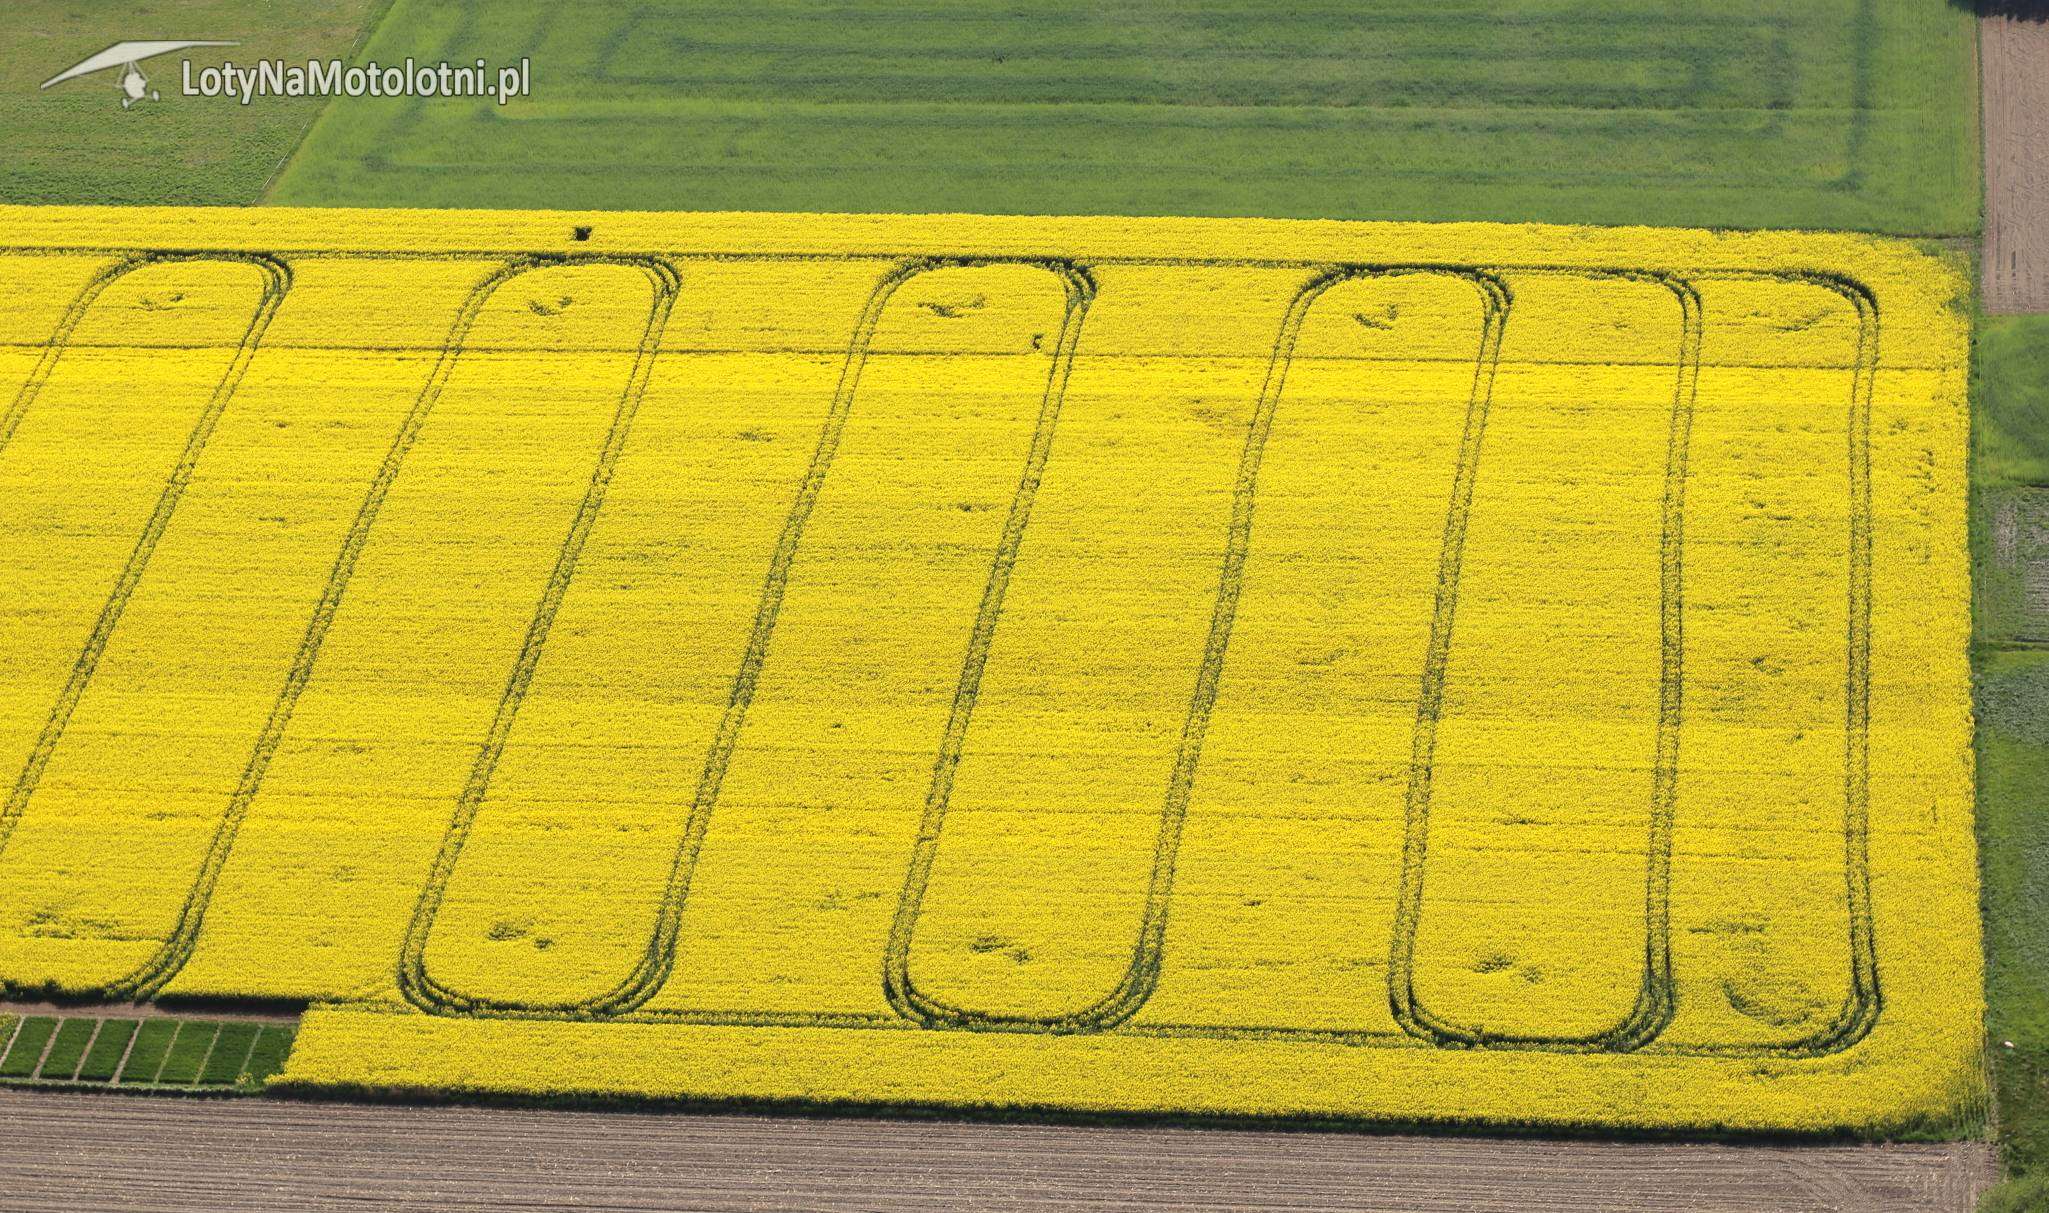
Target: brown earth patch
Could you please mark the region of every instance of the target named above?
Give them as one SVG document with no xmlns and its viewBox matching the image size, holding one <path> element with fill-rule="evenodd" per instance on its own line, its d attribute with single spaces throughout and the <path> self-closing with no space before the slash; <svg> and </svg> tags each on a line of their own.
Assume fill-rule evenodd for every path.
<svg viewBox="0 0 2049 1213">
<path fill-rule="evenodd" d="M 2049 21 L 1989 15 L 1980 21 L 1986 201 L 1982 294 L 1984 310 L 1993 313 L 2049 313 Z"/>
<path fill-rule="evenodd" d="M 1767 1146 L 1437 1138 L 1278 1131 L 1014 1125 L 199 1099 L 0 1091 L 0 1210 L 393 1210 L 564 1209 L 968 1213 L 1107 1213 L 1111 1211 L 1471 1213 L 1966 1213 L 1992 1177 L 1991 1147 L 1978 1143 L 1877 1146 Z"/>
</svg>

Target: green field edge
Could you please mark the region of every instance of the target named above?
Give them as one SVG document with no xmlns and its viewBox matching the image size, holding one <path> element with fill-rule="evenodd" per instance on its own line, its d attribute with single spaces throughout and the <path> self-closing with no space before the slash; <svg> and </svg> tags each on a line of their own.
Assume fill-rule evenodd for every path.
<svg viewBox="0 0 2049 1213">
<path fill-rule="evenodd" d="M 147 1007 L 125 1005 L 102 1014 L 86 1008 L 41 1014 L 0 1013 L 0 1057 L 10 1072 L 0 1074 L 0 1088 L 10 1088 L 238 1097 L 259 1094 L 285 1066 L 298 1026 L 274 1020 L 243 1020 L 150 1014 Z M 161 1076 L 175 1054 L 178 1043 L 188 1037 L 196 1043 L 187 1050 L 192 1079 L 164 1081 Z M 162 1048 L 140 1052 L 150 1077 L 130 1077 L 129 1070 L 145 1037 L 162 1040 Z M 29 1038 L 33 1055 L 16 1056 L 16 1043 Z M 41 1076 L 53 1061 L 60 1062 L 61 1077 Z M 261 1058 L 271 1066 L 258 1072 L 251 1068 Z M 223 1040 L 232 1040 L 228 1054 L 219 1052 Z M 201 1034 L 206 1037 L 203 1050 L 196 1045 Z"/>
<path fill-rule="evenodd" d="M 2049 832 L 2038 824 L 2030 838 L 2029 818 L 2039 822 L 2049 803 L 2049 746 L 1998 718 L 2001 710 L 2049 721 L 2049 694 L 2027 677 L 2031 667 L 2049 671 L 2049 634 L 2035 639 L 2002 627 L 1993 593 L 1992 507 L 1996 498 L 2017 490 L 2049 488 L 2049 462 L 2028 447 L 2027 434 L 2040 428 L 2033 402 L 2049 409 L 2049 353 L 2040 353 L 2037 375 L 2014 350 L 2026 349 L 2031 328 L 2037 344 L 2049 347 L 2049 316 L 1991 317 L 1984 312 L 1974 271 L 1968 492 L 1972 593 L 1971 663 L 1975 720 L 1976 813 L 1986 990 L 1986 1070 L 1991 1099 L 1987 1133 L 1998 1148 L 2004 1182 L 1983 1196 L 1982 1210 L 2019 1211 L 2049 1207 L 2049 1036 L 2038 1025 L 2049 1024 L 2049 985 L 2031 971 L 2029 944 L 2049 938 L 2049 906 L 2029 894 L 2049 866 L 2042 844 Z M 1985 147 L 1982 37 L 1972 38 L 1972 94 L 1981 159 Z M 1984 230 L 1986 204 L 1980 190 L 1979 227 Z"/>
<path fill-rule="evenodd" d="M 247 205 L 268 205 L 276 185 L 306 145 L 314 129 L 326 118 L 337 98 L 329 97 L 310 120 L 304 124 L 288 150 L 280 157 Z M 354 40 L 342 57 L 349 64 L 357 63 L 364 50 L 389 16 L 397 0 L 374 0 L 372 9 L 365 16 Z"/>
</svg>

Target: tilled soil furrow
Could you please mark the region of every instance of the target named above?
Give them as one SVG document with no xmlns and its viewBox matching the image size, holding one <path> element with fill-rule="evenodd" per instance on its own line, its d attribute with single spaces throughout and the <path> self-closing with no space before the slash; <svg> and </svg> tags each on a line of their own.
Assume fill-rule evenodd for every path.
<svg viewBox="0 0 2049 1213">
<path fill-rule="evenodd" d="M 687 1209 L 759 1213 L 784 1210 L 1021 1213 L 1240 1213 L 1378 1210 L 1388 1213 L 1554 1213 L 1964 1213 L 1992 1175 L 1991 1151 L 1981 1144 L 1818 1147 L 1506 1140 L 1244 1130 L 1009 1125 L 363 1105 L 264 1100 L 190 1100 L 0 1091 L 0 1210 L 84 1207 L 122 1211 L 310 1209 Z"/>
<path fill-rule="evenodd" d="M 1984 309 L 1993 313 L 2049 313 L 2049 23 L 1994 16 L 1980 21 L 1986 204 L 1982 292 Z"/>
</svg>

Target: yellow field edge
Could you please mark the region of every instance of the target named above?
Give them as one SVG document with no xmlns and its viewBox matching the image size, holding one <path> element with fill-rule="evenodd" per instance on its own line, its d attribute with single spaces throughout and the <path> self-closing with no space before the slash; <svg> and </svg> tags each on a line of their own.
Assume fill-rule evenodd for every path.
<svg viewBox="0 0 2049 1213">
<path fill-rule="evenodd" d="M 1497 1053 L 1460 1059 L 1485 1066 L 1485 1077 L 1428 1049 L 1109 1036 L 1067 1037 L 904 1030 L 457 1021 L 350 1008 L 316 1008 L 306 1016 L 280 1087 L 388 1095 L 510 1094 L 562 1099 L 785 1103 L 879 1107 L 941 1105 L 999 1110 L 1325 1118 L 1340 1120 L 1814 1133 L 1855 1125 L 1868 1132 L 1942 1124 L 1981 1097 L 1968 1078 L 1976 1066 L 1973 1041 L 1944 1064 L 1900 1070 L 1863 1059 L 1778 1060 Z"/>
</svg>

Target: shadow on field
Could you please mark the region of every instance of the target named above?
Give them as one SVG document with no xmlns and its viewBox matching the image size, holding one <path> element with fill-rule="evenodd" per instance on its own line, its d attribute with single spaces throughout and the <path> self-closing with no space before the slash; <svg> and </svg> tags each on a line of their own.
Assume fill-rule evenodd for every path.
<svg viewBox="0 0 2049 1213">
<path fill-rule="evenodd" d="M 2032 21 L 2049 21 L 2049 0 L 1950 0 L 1951 6 L 1982 16 L 2003 16 Z"/>
</svg>

